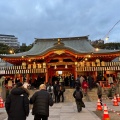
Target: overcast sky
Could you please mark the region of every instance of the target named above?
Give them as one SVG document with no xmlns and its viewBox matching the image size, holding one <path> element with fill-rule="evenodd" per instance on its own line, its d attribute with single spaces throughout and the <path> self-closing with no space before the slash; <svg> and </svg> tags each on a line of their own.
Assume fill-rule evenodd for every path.
<svg viewBox="0 0 120 120">
<path fill-rule="evenodd" d="M 0 34 L 2 34 L 15 35 L 20 43 L 20 44 L 25 43 L 28 45 L 34 42 L 35 38 L 48 38 L 73 37 L 84 36 L 89 35 L 89 40 L 103 39 L 107 33 L 109 36 L 109 41 L 107 42 L 120 42 L 120 0 L 0 0 Z"/>
</svg>

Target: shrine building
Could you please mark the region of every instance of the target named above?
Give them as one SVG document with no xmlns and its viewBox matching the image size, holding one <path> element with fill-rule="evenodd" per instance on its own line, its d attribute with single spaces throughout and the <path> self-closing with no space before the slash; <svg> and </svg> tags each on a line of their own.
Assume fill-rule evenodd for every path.
<svg viewBox="0 0 120 120">
<path fill-rule="evenodd" d="M 0 69 L 0 74 L 5 76 L 9 76 L 13 78 L 19 77 L 22 82 L 22 80 L 25 75 L 27 79 L 32 78 L 32 80 L 38 76 L 44 78 L 45 82 L 52 82 L 51 79 L 54 76 L 60 75 L 65 76 L 72 74 L 74 75 L 75 79 L 76 79 L 78 75 L 87 75 L 89 74 L 96 78 L 99 72 L 100 73 L 104 76 L 108 74 L 114 74 L 115 76 L 119 75 L 120 69 L 120 59 L 116 62 L 112 61 L 116 58 L 119 58 L 120 55 L 120 50 L 115 50 L 97 49 L 92 46 L 89 41 L 88 36 L 83 36 L 79 37 L 75 37 L 57 38 L 51 38 L 43 39 L 35 38 L 35 41 L 33 46 L 29 51 L 18 53 L 12 54 L 0 55 L 0 58 L 9 63 L 14 64 L 11 66 L 5 66 L 1 68 Z"/>
</svg>

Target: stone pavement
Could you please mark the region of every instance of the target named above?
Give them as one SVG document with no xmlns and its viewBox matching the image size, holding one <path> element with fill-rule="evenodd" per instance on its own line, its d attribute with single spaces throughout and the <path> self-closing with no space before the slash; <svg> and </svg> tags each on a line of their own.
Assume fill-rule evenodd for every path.
<svg viewBox="0 0 120 120">
<path fill-rule="evenodd" d="M 66 119 L 73 120 L 81 120 L 79 119 L 84 120 L 82 119 L 87 120 L 99 120 L 101 119 L 96 116 L 98 115 L 96 115 L 91 111 L 95 111 L 96 109 L 96 104 L 95 104 L 91 102 L 85 102 L 86 108 L 83 108 L 81 112 L 79 113 L 78 114 L 75 102 L 67 102 L 63 103 L 56 103 L 51 107 L 50 108 L 50 115 L 48 119 L 51 120 L 68 120 Z M 29 117 L 28 115 L 27 120 L 33 120 L 34 117 L 31 113 L 30 111 Z M 3 119 L 6 120 L 8 119 Z"/>
<path fill-rule="evenodd" d="M 6 118 L 7 114 L 5 110 L 5 108 L 0 108 L 0 120 L 4 120 Z"/>
<path fill-rule="evenodd" d="M 68 120 L 66 119 L 73 120 L 101 120 L 103 115 L 103 111 L 96 111 L 97 103 L 96 89 L 95 89 L 89 92 L 89 100 L 88 97 L 84 97 L 83 100 L 85 102 L 86 108 L 83 108 L 81 112 L 79 114 L 77 111 L 76 105 L 74 100 L 72 96 L 73 90 L 66 90 L 67 98 L 66 96 L 66 101 L 63 103 L 59 102 L 61 103 L 56 103 L 51 107 L 50 108 L 50 114 L 48 120 Z M 113 106 L 113 104 L 112 100 L 107 99 L 103 99 L 103 103 L 107 104 L 108 108 L 110 108 L 114 110 L 115 112 L 112 111 L 111 113 L 110 109 L 108 112 L 110 116 L 110 120 L 120 120 L 120 115 L 117 115 L 117 112 L 119 112 L 120 114 L 120 104 L 119 102 L 119 106 Z M 0 108 L 0 120 L 7 120 L 7 115 L 4 108 Z M 34 116 L 30 113 L 32 112 L 30 110 L 29 117 L 28 115 L 27 120 L 33 120 Z M 99 113 L 98 116 L 95 114 Z M 103 98 L 105 97 L 104 95 Z M 68 100 L 69 98 L 69 102 Z"/>
<path fill-rule="evenodd" d="M 68 120 L 66 119 L 73 120 L 101 120 L 103 115 L 103 111 L 100 111 L 101 117 L 99 114 L 99 118 L 95 113 L 96 113 L 97 102 L 96 101 L 88 102 L 85 101 L 86 108 L 83 108 L 81 112 L 79 113 L 78 114 L 75 102 L 68 102 L 60 103 L 56 103 L 51 107 L 50 108 L 50 114 L 48 120 Z M 103 103 L 106 103 L 108 107 L 109 108 L 114 109 L 112 110 L 119 111 L 120 111 L 120 106 L 114 106 L 113 107 L 112 101 L 108 100 L 103 100 Z M 108 110 L 109 116 L 110 116 L 110 120 L 120 120 L 120 115 L 115 114 L 118 113 L 116 112 L 117 113 L 111 112 L 109 111 L 111 110 Z M 7 120 L 7 115 L 5 111 L 5 108 L 0 108 L 0 120 Z M 34 116 L 30 113 L 32 112 L 30 110 L 29 117 L 28 115 L 27 120 L 33 120 Z M 120 103 L 118 104 L 120 105 Z"/>
</svg>

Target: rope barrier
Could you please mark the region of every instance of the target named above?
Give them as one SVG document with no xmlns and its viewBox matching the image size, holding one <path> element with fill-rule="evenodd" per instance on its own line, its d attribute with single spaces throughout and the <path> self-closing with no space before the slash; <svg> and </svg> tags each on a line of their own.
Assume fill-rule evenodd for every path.
<svg viewBox="0 0 120 120">
<path fill-rule="evenodd" d="M 110 108 L 110 107 L 107 106 L 108 110 L 114 113 L 115 113 L 120 116 L 120 113 L 115 110 Z M 110 100 L 109 98 L 113 98 L 112 97 L 108 97 L 106 98 L 102 98 L 102 100 L 106 100 L 106 99 Z M 111 100 L 112 101 L 115 99 L 113 99 Z M 101 102 L 104 104 L 105 104 L 105 103 Z M 106 104 L 106 105 L 107 105 L 108 104 Z"/>
<path fill-rule="evenodd" d="M 120 116 L 120 113 L 119 113 L 116 111 L 108 107 L 109 110 L 115 113 Z"/>
</svg>

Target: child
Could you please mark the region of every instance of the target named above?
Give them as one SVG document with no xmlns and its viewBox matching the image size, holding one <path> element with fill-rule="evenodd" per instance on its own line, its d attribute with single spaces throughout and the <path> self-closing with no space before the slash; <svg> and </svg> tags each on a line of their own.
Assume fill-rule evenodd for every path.
<svg viewBox="0 0 120 120">
<path fill-rule="evenodd" d="M 82 87 L 84 95 L 85 97 L 87 94 L 87 92 L 88 84 L 86 80 L 83 80 L 82 85 Z"/>
</svg>

